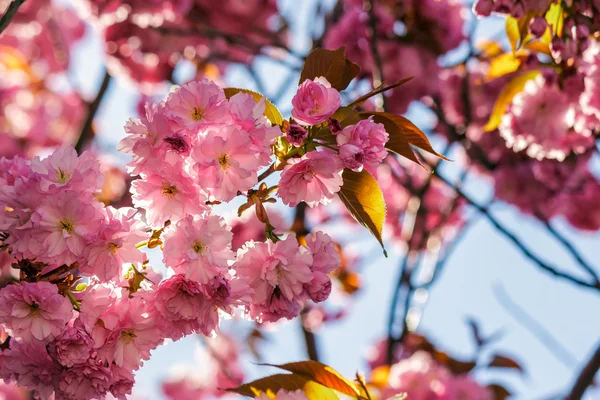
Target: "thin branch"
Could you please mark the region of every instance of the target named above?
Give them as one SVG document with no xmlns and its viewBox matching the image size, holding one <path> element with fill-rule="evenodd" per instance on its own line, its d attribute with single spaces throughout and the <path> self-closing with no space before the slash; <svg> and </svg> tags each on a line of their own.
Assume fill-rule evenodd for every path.
<svg viewBox="0 0 600 400">
<path fill-rule="evenodd" d="M 551 332 L 540 323 L 515 301 L 512 300 L 503 286 L 498 284 L 493 286 L 492 290 L 497 300 L 504 309 L 516 320 L 529 331 L 562 363 L 567 367 L 571 368 L 578 363 L 577 359 L 567 348 L 563 346 L 561 342 L 553 336 Z"/>
<path fill-rule="evenodd" d="M 460 189 L 456 188 L 456 193 L 467 201 L 473 207 L 483 214 L 487 220 L 491 223 L 494 228 L 500 232 L 511 242 L 530 260 L 536 264 L 544 271 L 559 278 L 563 279 L 579 286 L 600 291 L 600 284 L 596 283 L 591 283 L 561 271 L 554 266 L 542 260 L 534 254 L 529 248 L 524 245 L 518 237 L 501 224 L 499 220 L 492 215 L 487 207 L 480 205 L 473 200 Z M 446 178 L 440 174 L 436 174 L 436 177 L 448 185 L 452 187 L 452 183 Z"/>
<path fill-rule="evenodd" d="M 111 80 L 111 75 L 106 71 L 98 92 L 95 98 L 88 106 L 88 110 L 87 117 L 84 123 L 80 134 L 75 146 L 76 152 L 81 153 L 92 140 L 94 135 L 93 126 L 93 121 L 95 117 L 104 96 L 105 96 Z"/>
<path fill-rule="evenodd" d="M 11 22 L 15 16 L 18 10 L 25 1 L 26 0 L 13 0 L 9 5 L 4 13 L 0 19 L 0 35 L 8 26 Z"/>
<path fill-rule="evenodd" d="M 562 244 L 583 269 L 588 272 L 596 283 L 600 283 L 600 279 L 597 273 L 591 265 L 586 262 L 577 250 L 573 244 L 568 241 L 561 233 L 557 231 L 541 213 L 536 213 L 536 215 L 545 226 L 550 234 L 558 241 Z"/>
<path fill-rule="evenodd" d="M 588 387 L 593 383 L 595 375 L 600 368 L 600 347 L 598 347 L 588 362 L 584 367 L 581 372 L 577 378 L 575 383 L 569 394 L 566 399 L 569 400 L 577 400 L 581 399 Z"/>
<path fill-rule="evenodd" d="M 384 82 L 383 71 L 383 64 L 381 56 L 378 50 L 377 41 L 377 20 L 374 9 L 375 5 L 373 0 L 365 0 L 363 6 L 364 10 L 368 12 L 369 18 L 369 23 L 367 33 L 373 59 L 372 72 L 373 87 L 375 88 Z M 385 98 L 382 93 L 379 97 L 381 100 L 381 108 L 385 109 Z"/>
</svg>

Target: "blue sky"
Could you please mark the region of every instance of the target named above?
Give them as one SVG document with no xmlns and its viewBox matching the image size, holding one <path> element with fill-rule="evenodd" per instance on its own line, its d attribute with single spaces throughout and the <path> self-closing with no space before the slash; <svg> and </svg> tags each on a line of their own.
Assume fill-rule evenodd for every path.
<svg viewBox="0 0 600 400">
<path fill-rule="evenodd" d="M 485 334 L 503 330 L 503 335 L 487 353 L 497 352 L 512 355 L 524 365 L 526 373 L 475 371 L 483 382 L 504 382 L 514 391 L 516 399 L 548 399 L 570 387 L 576 375 L 600 340 L 600 320 L 596 314 L 600 304 L 600 295 L 555 279 L 532 264 L 485 220 L 480 218 L 470 230 L 449 261 L 441 277 L 432 288 L 419 330 L 453 356 L 468 358 L 475 351 L 465 319 L 471 317 L 477 320 Z M 362 266 L 364 287 L 353 303 L 348 318 L 330 325 L 318 335 L 319 348 L 324 361 L 350 377 L 358 370 L 364 370 L 364 355 L 366 348 L 385 335 L 389 304 L 401 254 L 391 252 L 388 259 L 382 257 Z M 154 350 L 152 359 L 137 373 L 136 393 L 149 400 L 161 399 L 159 385 L 175 364 L 188 364 L 194 369 L 202 369 L 194 355 L 199 342 L 197 338 L 190 337 Z M 506 205 L 497 205 L 492 209 L 495 215 L 541 257 L 574 274 L 579 273 L 572 260 L 533 218 L 519 214 L 514 208 Z M 122 128 L 128 117 L 134 116 L 137 99 L 135 90 L 120 82 L 114 82 L 103 102 L 96 120 L 101 147 L 112 150 L 124 133 Z M 576 363 L 563 363 L 545 348 L 538 339 L 501 306 L 494 294 L 493 287 L 502 286 L 513 301 L 525 309 L 552 333 L 574 356 Z M 90 35 L 78 46 L 72 69 L 73 75 L 87 94 L 93 97 L 103 72 L 102 45 L 97 36 Z M 281 323 L 277 330 L 269 333 L 270 340 L 261 347 L 267 361 L 271 363 L 287 362 L 306 358 L 298 321 Z M 588 260 L 600 267 L 598 256 L 598 234 L 584 234 L 571 229 L 563 220 L 553 221 L 560 231 L 566 234 Z M 299 12 L 291 12 L 291 1 L 282 1 L 282 8 L 292 23 L 292 28 L 301 32 L 314 2 L 305 1 Z M 471 175 L 465 190 L 483 205 L 492 194 L 489 182 Z M 268 88 L 275 87 L 284 70 L 267 61 L 259 61 L 257 70 Z M 231 86 L 248 87 L 253 82 L 241 68 L 232 68 L 226 80 Z M 482 22 L 481 36 L 495 34 L 501 22 Z M 251 377 L 266 375 L 271 370 L 245 363 Z M 447 163 L 442 170 L 448 177 L 458 174 L 458 165 Z M 373 248 L 374 239 L 362 234 L 359 245 L 368 249 Z M 309 46 L 308 38 L 299 38 L 293 45 L 302 52 Z M 416 125 L 427 125 L 428 121 L 416 112 Z M 600 391 L 589 390 L 587 398 L 598 398 Z"/>
</svg>

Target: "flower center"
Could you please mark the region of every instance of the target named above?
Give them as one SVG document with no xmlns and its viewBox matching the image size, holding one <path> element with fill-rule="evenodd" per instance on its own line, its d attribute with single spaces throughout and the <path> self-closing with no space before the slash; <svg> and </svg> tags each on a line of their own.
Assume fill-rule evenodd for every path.
<svg viewBox="0 0 600 400">
<path fill-rule="evenodd" d="M 119 338 L 127 344 L 129 344 L 134 341 L 134 339 L 138 336 L 132 331 L 134 330 L 122 330 Z"/>
<path fill-rule="evenodd" d="M 204 110 L 200 109 L 201 108 L 194 107 L 192 111 L 192 119 L 196 121 L 198 121 L 202 119 L 204 114 Z"/>
<path fill-rule="evenodd" d="M 33 302 L 30 304 L 30 308 L 31 314 L 38 314 L 40 310 L 39 305 L 37 303 Z"/>
<path fill-rule="evenodd" d="M 229 158 L 227 152 L 219 157 L 218 161 L 222 168 L 225 169 L 228 167 L 228 160 Z"/>
<path fill-rule="evenodd" d="M 60 221 L 60 228 L 65 231 L 69 234 L 72 234 L 74 230 L 74 226 L 73 222 L 67 219 L 64 219 Z"/>
<path fill-rule="evenodd" d="M 175 186 L 166 186 L 162 188 L 162 193 L 169 198 L 173 198 L 177 192 L 177 190 Z"/>
<path fill-rule="evenodd" d="M 115 243 L 111 242 L 110 241 L 107 246 L 110 252 L 114 255 L 118 252 L 116 251 L 121 247 Z"/>
<path fill-rule="evenodd" d="M 70 174 L 67 172 L 59 168 L 56 172 L 56 177 L 58 182 L 62 184 L 63 184 L 67 183 L 70 177 Z"/>
<path fill-rule="evenodd" d="M 195 253 L 200 254 L 206 249 L 206 245 L 205 245 L 201 242 L 199 241 L 195 243 L 192 248 L 193 249 Z"/>
</svg>

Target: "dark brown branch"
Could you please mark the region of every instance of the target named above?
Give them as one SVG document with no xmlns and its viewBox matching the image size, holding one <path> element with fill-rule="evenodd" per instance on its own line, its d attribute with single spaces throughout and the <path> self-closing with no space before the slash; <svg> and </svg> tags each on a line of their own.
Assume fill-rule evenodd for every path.
<svg viewBox="0 0 600 400">
<path fill-rule="evenodd" d="M 106 71 L 96 97 L 88 106 L 88 113 L 80 134 L 75 146 L 76 151 L 80 154 L 92 140 L 94 136 L 93 126 L 93 122 L 102 100 L 106 93 L 111 80 L 111 75 Z"/>
<path fill-rule="evenodd" d="M 569 394 L 566 399 L 569 400 L 577 400 L 581 399 L 588 387 L 593 383 L 595 375 L 600 368 L 600 347 L 598 347 L 577 378 L 575 383 Z"/>
<path fill-rule="evenodd" d="M 13 0 L 9 5 L 4 13 L 0 19 L 0 36 L 5 29 L 6 29 L 13 19 L 21 5 L 26 1 L 24 0 Z"/>
<path fill-rule="evenodd" d="M 544 271 L 554 276 L 565 280 L 582 287 L 596 290 L 600 290 L 600 284 L 596 283 L 591 283 L 561 271 L 554 266 L 542 260 L 534 254 L 529 248 L 524 245 L 518 237 L 501 224 L 499 220 L 492 215 L 487 207 L 480 205 L 473 200 L 460 189 L 455 188 L 457 194 L 463 198 L 473 207 L 483 214 L 487 220 L 491 223 L 493 227 L 501 233 L 530 260 Z M 446 177 L 436 173 L 436 177 L 451 187 L 453 186 Z"/>
</svg>

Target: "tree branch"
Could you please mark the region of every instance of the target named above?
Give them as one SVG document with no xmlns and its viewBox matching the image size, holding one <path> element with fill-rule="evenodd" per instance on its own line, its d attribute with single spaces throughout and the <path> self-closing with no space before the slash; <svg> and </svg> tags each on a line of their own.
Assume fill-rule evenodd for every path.
<svg viewBox="0 0 600 400">
<path fill-rule="evenodd" d="M 600 368 L 600 347 L 598 347 L 588 362 L 584 367 L 581 372 L 577 378 L 575 383 L 569 394 L 566 399 L 569 400 L 577 400 L 581 399 L 588 387 L 593 383 L 595 375 Z"/>
<path fill-rule="evenodd" d="M 26 1 L 24 0 L 13 0 L 9 5 L 4 13 L 0 19 L 0 36 L 5 29 L 6 29 L 13 19 L 21 5 Z"/>
<path fill-rule="evenodd" d="M 479 205 L 467 195 L 459 188 L 455 188 L 457 194 L 463 198 L 473 207 L 483 214 L 487 220 L 491 223 L 493 227 L 504 235 L 511 242 L 530 260 L 539 266 L 542 270 L 559 278 L 563 279 L 579 286 L 600 291 L 600 284 L 596 283 L 591 283 L 561 271 L 554 266 L 542 260 L 538 257 L 528 248 L 524 245 L 518 237 L 501 224 L 499 220 L 492 215 L 487 207 Z M 439 174 L 435 174 L 436 177 L 451 187 L 452 185 L 448 179 Z"/>
<path fill-rule="evenodd" d="M 76 151 L 80 154 L 92 140 L 94 135 L 93 126 L 93 122 L 102 100 L 106 93 L 111 80 L 111 75 L 106 71 L 98 92 L 95 98 L 88 106 L 88 113 L 80 134 L 75 146 Z"/>
</svg>

